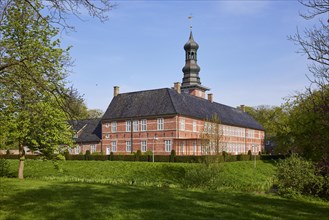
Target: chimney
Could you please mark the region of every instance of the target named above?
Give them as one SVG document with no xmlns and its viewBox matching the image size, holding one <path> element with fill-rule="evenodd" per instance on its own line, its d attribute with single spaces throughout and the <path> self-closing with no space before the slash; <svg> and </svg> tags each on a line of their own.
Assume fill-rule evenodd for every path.
<svg viewBox="0 0 329 220">
<path fill-rule="evenodd" d="M 180 95 L 181 91 L 181 84 L 179 82 L 175 82 L 174 85 L 174 90 L 176 90 Z"/>
<path fill-rule="evenodd" d="M 208 95 L 208 100 L 211 102 L 213 102 L 213 95 L 214 94 L 210 93 Z"/>
<path fill-rule="evenodd" d="M 114 86 L 114 97 L 116 97 L 119 93 L 119 86 Z"/>
<path fill-rule="evenodd" d="M 240 105 L 240 107 L 241 111 L 245 112 L 245 105 Z"/>
</svg>

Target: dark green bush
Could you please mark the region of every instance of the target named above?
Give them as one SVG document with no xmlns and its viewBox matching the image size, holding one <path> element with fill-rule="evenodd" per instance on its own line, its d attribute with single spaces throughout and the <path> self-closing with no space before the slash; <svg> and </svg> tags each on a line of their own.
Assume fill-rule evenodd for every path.
<svg viewBox="0 0 329 220">
<path fill-rule="evenodd" d="M 0 159 L 0 177 L 9 177 L 10 175 L 10 166 L 7 160 L 5 159 Z"/>
<path fill-rule="evenodd" d="M 139 157 L 139 161 L 146 162 L 150 161 L 150 156 L 148 155 L 142 155 Z"/>
<path fill-rule="evenodd" d="M 135 161 L 140 161 L 140 157 L 142 154 L 140 150 L 137 150 L 136 154 L 135 155 Z"/>
<path fill-rule="evenodd" d="M 221 164 L 217 163 L 205 164 L 207 163 L 203 163 L 199 165 L 201 166 L 197 166 L 190 169 L 186 170 L 182 183 L 183 186 L 189 188 L 200 188 L 215 189 L 219 187 L 219 173 L 222 172 L 222 168 Z"/>
<path fill-rule="evenodd" d="M 170 158 L 170 162 L 175 162 L 176 153 L 175 150 L 171 150 Z"/>
<path fill-rule="evenodd" d="M 304 194 L 305 195 L 318 195 L 322 190 L 323 192 L 324 179 L 323 177 L 315 174 L 315 168 L 312 162 L 308 161 L 303 158 L 293 154 L 289 158 L 279 161 L 277 165 L 278 190 L 279 194 L 286 196 L 291 196 Z"/>
<path fill-rule="evenodd" d="M 112 162 L 114 154 L 111 150 L 109 157 L 109 161 L 110 159 Z"/>
<path fill-rule="evenodd" d="M 85 155 L 85 160 L 90 160 L 91 159 L 91 155 L 90 150 L 86 150 Z"/>
<path fill-rule="evenodd" d="M 170 156 L 168 155 L 154 155 L 154 161 L 157 162 L 169 162 L 170 158 Z"/>
<path fill-rule="evenodd" d="M 251 156 L 250 158 L 250 155 L 241 154 L 236 156 L 237 157 L 237 161 L 246 161 L 250 160 Z"/>
</svg>

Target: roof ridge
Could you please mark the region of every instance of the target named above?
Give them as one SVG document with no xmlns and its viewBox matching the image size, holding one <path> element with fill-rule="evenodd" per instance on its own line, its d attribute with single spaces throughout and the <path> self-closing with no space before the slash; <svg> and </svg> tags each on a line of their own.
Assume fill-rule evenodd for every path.
<svg viewBox="0 0 329 220">
<path fill-rule="evenodd" d="M 179 114 L 177 111 L 172 99 L 172 97 L 169 91 L 173 89 L 167 88 L 167 92 L 170 98 L 171 103 L 173 107 L 175 113 L 178 114 Z"/>
<path fill-rule="evenodd" d="M 152 89 L 137 91 L 135 91 L 123 93 L 119 93 L 118 95 L 128 94 L 132 94 L 146 92 L 154 91 L 167 89 L 169 88 L 159 88 L 157 89 Z"/>
</svg>

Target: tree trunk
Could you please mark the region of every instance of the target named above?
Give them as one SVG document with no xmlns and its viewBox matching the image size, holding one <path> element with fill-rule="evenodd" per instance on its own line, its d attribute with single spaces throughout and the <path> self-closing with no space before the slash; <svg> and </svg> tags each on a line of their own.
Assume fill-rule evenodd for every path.
<svg viewBox="0 0 329 220">
<path fill-rule="evenodd" d="M 18 174 L 18 178 L 20 179 L 24 179 L 24 168 L 25 154 L 24 147 L 21 145 L 20 144 L 19 151 L 19 161 Z"/>
</svg>

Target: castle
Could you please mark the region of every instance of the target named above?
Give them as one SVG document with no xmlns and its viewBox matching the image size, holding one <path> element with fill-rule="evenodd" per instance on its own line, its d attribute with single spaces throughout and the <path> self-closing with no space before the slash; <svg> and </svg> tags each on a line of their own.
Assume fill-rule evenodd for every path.
<svg viewBox="0 0 329 220">
<path fill-rule="evenodd" d="M 114 87 L 114 96 L 106 111 L 101 119 L 80 120 L 73 123 L 73 127 L 76 132 L 75 141 L 77 146 L 70 151 L 76 155 L 89 149 L 91 153 L 96 152 L 122 154 L 130 154 L 139 150 L 143 153 L 149 151 L 162 155 L 170 154 L 171 150 L 175 150 L 177 155 L 195 155 L 212 154 L 224 151 L 233 154 L 246 154 L 249 150 L 255 153 L 262 151 L 264 147 L 264 129 L 254 118 L 244 111 L 244 107 L 236 108 L 214 102 L 212 94 L 205 94 L 210 89 L 202 85 L 199 76 L 200 68 L 197 63 L 197 53 L 199 46 L 195 41 L 191 30 L 188 42 L 184 45 L 185 55 L 185 65 L 182 69 L 184 76 L 181 83 L 176 82 L 172 88 L 166 88 L 126 93 L 120 93 L 118 85 Z"/>
</svg>

